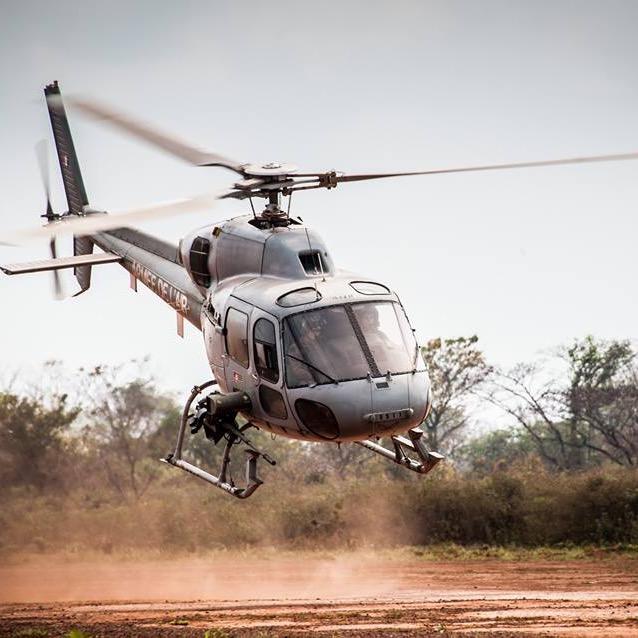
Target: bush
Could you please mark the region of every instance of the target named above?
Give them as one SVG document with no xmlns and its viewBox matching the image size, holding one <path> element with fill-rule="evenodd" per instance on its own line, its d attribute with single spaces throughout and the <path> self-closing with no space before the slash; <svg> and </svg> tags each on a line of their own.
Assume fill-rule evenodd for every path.
<svg viewBox="0 0 638 638">
<path fill-rule="evenodd" d="M 518 469 L 479 478 L 460 474 L 449 468 L 440 468 L 426 478 L 395 481 L 383 476 L 366 481 L 329 479 L 308 486 L 283 477 L 264 486 L 249 501 L 238 501 L 196 480 L 167 469 L 142 499 L 128 504 L 96 492 L 84 493 L 80 487 L 64 498 L 44 495 L 36 498 L 28 491 L 10 488 L 3 493 L 1 553 L 30 552 L 189 552 L 213 549 L 275 546 L 292 548 L 389 547 L 399 545 L 428 545 L 441 543 L 532 546 L 583 544 L 609 545 L 638 543 L 638 471 L 613 467 L 575 474 L 553 474 L 540 470 Z"/>
</svg>

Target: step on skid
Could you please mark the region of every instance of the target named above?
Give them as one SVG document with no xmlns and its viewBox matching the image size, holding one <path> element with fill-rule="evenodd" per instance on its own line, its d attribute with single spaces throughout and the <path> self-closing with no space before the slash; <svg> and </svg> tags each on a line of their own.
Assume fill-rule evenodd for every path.
<svg viewBox="0 0 638 638">
<path fill-rule="evenodd" d="M 409 438 L 398 435 L 390 437 L 393 445 L 393 451 L 376 442 L 368 440 L 356 442 L 357 444 L 415 472 L 421 474 L 427 474 L 444 458 L 443 454 L 429 450 L 423 440 L 424 432 L 418 428 L 411 428 L 407 433 Z M 416 453 L 417 459 L 410 456 L 411 452 Z"/>
</svg>

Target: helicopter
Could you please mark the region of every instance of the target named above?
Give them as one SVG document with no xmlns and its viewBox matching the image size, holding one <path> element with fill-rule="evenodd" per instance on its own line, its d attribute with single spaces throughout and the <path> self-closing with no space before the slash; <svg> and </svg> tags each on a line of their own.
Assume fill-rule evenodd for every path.
<svg viewBox="0 0 638 638">
<path fill-rule="evenodd" d="M 92 267 L 117 262 L 129 272 L 131 288 L 136 291 L 139 281 L 176 312 L 178 335 L 184 335 L 184 319 L 200 331 L 213 378 L 193 387 L 181 414 L 175 449 L 161 461 L 185 471 L 238 498 L 248 498 L 262 483 L 257 468 L 259 458 L 273 466 L 277 462 L 247 438 L 250 427 L 293 439 L 334 444 L 355 443 L 418 474 L 427 474 L 445 457 L 426 445 L 422 428 L 432 407 L 432 388 L 416 337 L 400 299 L 385 282 L 338 269 L 320 235 L 289 213 L 292 193 L 317 188 L 333 189 L 340 184 L 384 178 L 638 159 L 638 153 L 632 153 L 391 173 L 348 174 L 335 171 L 305 172 L 290 164 L 275 162 L 261 164 L 241 163 L 216 153 L 203 151 L 96 102 L 79 98 L 66 99 L 72 108 L 153 145 L 196 166 L 225 168 L 237 176 L 229 190 L 114 214 L 92 208 L 88 200 L 58 81 L 43 88 L 68 206 L 65 213 L 53 213 L 44 148 L 37 146 L 46 199 L 45 225 L 17 233 L 0 242 L 8 246 L 36 238 L 48 238 L 52 259 L 0 266 L 7 275 L 52 271 L 56 296 L 62 295 L 58 271 L 73 267 L 80 295 L 90 288 Z M 136 222 L 209 209 L 216 201 L 231 199 L 248 200 L 251 213 L 195 229 L 174 244 L 129 226 Z M 224 443 L 220 469 L 215 473 L 182 458 L 186 431 L 193 435 L 201 431 L 215 445 Z M 229 472 L 233 448 L 242 445 L 246 454 L 246 485 L 236 485 Z M 57 257 L 56 236 L 73 234 L 73 257 Z M 263 210 L 256 209 L 254 200 L 266 200 Z M 282 208 L 282 197 L 288 197 L 288 210 Z M 391 448 L 381 442 L 389 437 Z"/>
</svg>

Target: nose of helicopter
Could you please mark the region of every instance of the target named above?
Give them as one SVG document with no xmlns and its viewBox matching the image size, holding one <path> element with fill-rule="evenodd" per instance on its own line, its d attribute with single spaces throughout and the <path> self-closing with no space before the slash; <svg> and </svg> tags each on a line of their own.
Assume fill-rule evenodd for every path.
<svg viewBox="0 0 638 638">
<path fill-rule="evenodd" d="M 376 379 L 372 381 L 371 395 L 372 411 L 368 418 L 372 425 L 371 436 L 384 436 L 405 431 L 422 423 L 428 412 L 431 398 L 429 381 L 426 371 L 416 373 L 389 375 L 381 379 Z"/>
<path fill-rule="evenodd" d="M 390 375 L 374 379 L 363 379 L 317 386 L 295 397 L 290 395 L 300 427 L 317 440 L 350 441 L 362 440 L 376 436 L 384 436 L 405 431 L 422 423 L 428 411 L 430 402 L 430 384 L 426 371 L 420 371 L 415 373 Z"/>
</svg>

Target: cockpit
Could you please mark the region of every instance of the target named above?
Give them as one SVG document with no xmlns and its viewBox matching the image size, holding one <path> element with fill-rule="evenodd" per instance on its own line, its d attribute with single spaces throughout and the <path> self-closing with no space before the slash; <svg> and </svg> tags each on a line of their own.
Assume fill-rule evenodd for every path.
<svg viewBox="0 0 638 638">
<path fill-rule="evenodd" d="M 401 304 L 391 292 L 379 284 L 346 281 L 335 279 L 294 289 L 284 282 L 248 282 L 240 287 L 241 296 L 215 297 L 221 311 L 204 324 L 206 344 L 210 344 L 213 370 L 218 373 L 224 392 L 245 391 L 252 405 L 251 419 L 270 431 L 311 440 L 354 440 L 386 432 L 402 431 L 422 421 L 430 404 L 428 376 L 419 355 L 416 339 Z"/>
<path fill-rule="evenodd" d="M 304 311 L 285 317 L 283 323 L 283 342 L 286 386 L 292 388 L 319 385 L 394 374 L 408 373 L 416 369 L 418 352 L 415 338 L 402 307 L 394 301 L 367 301 L 326 307 Z"/>
</svg>

